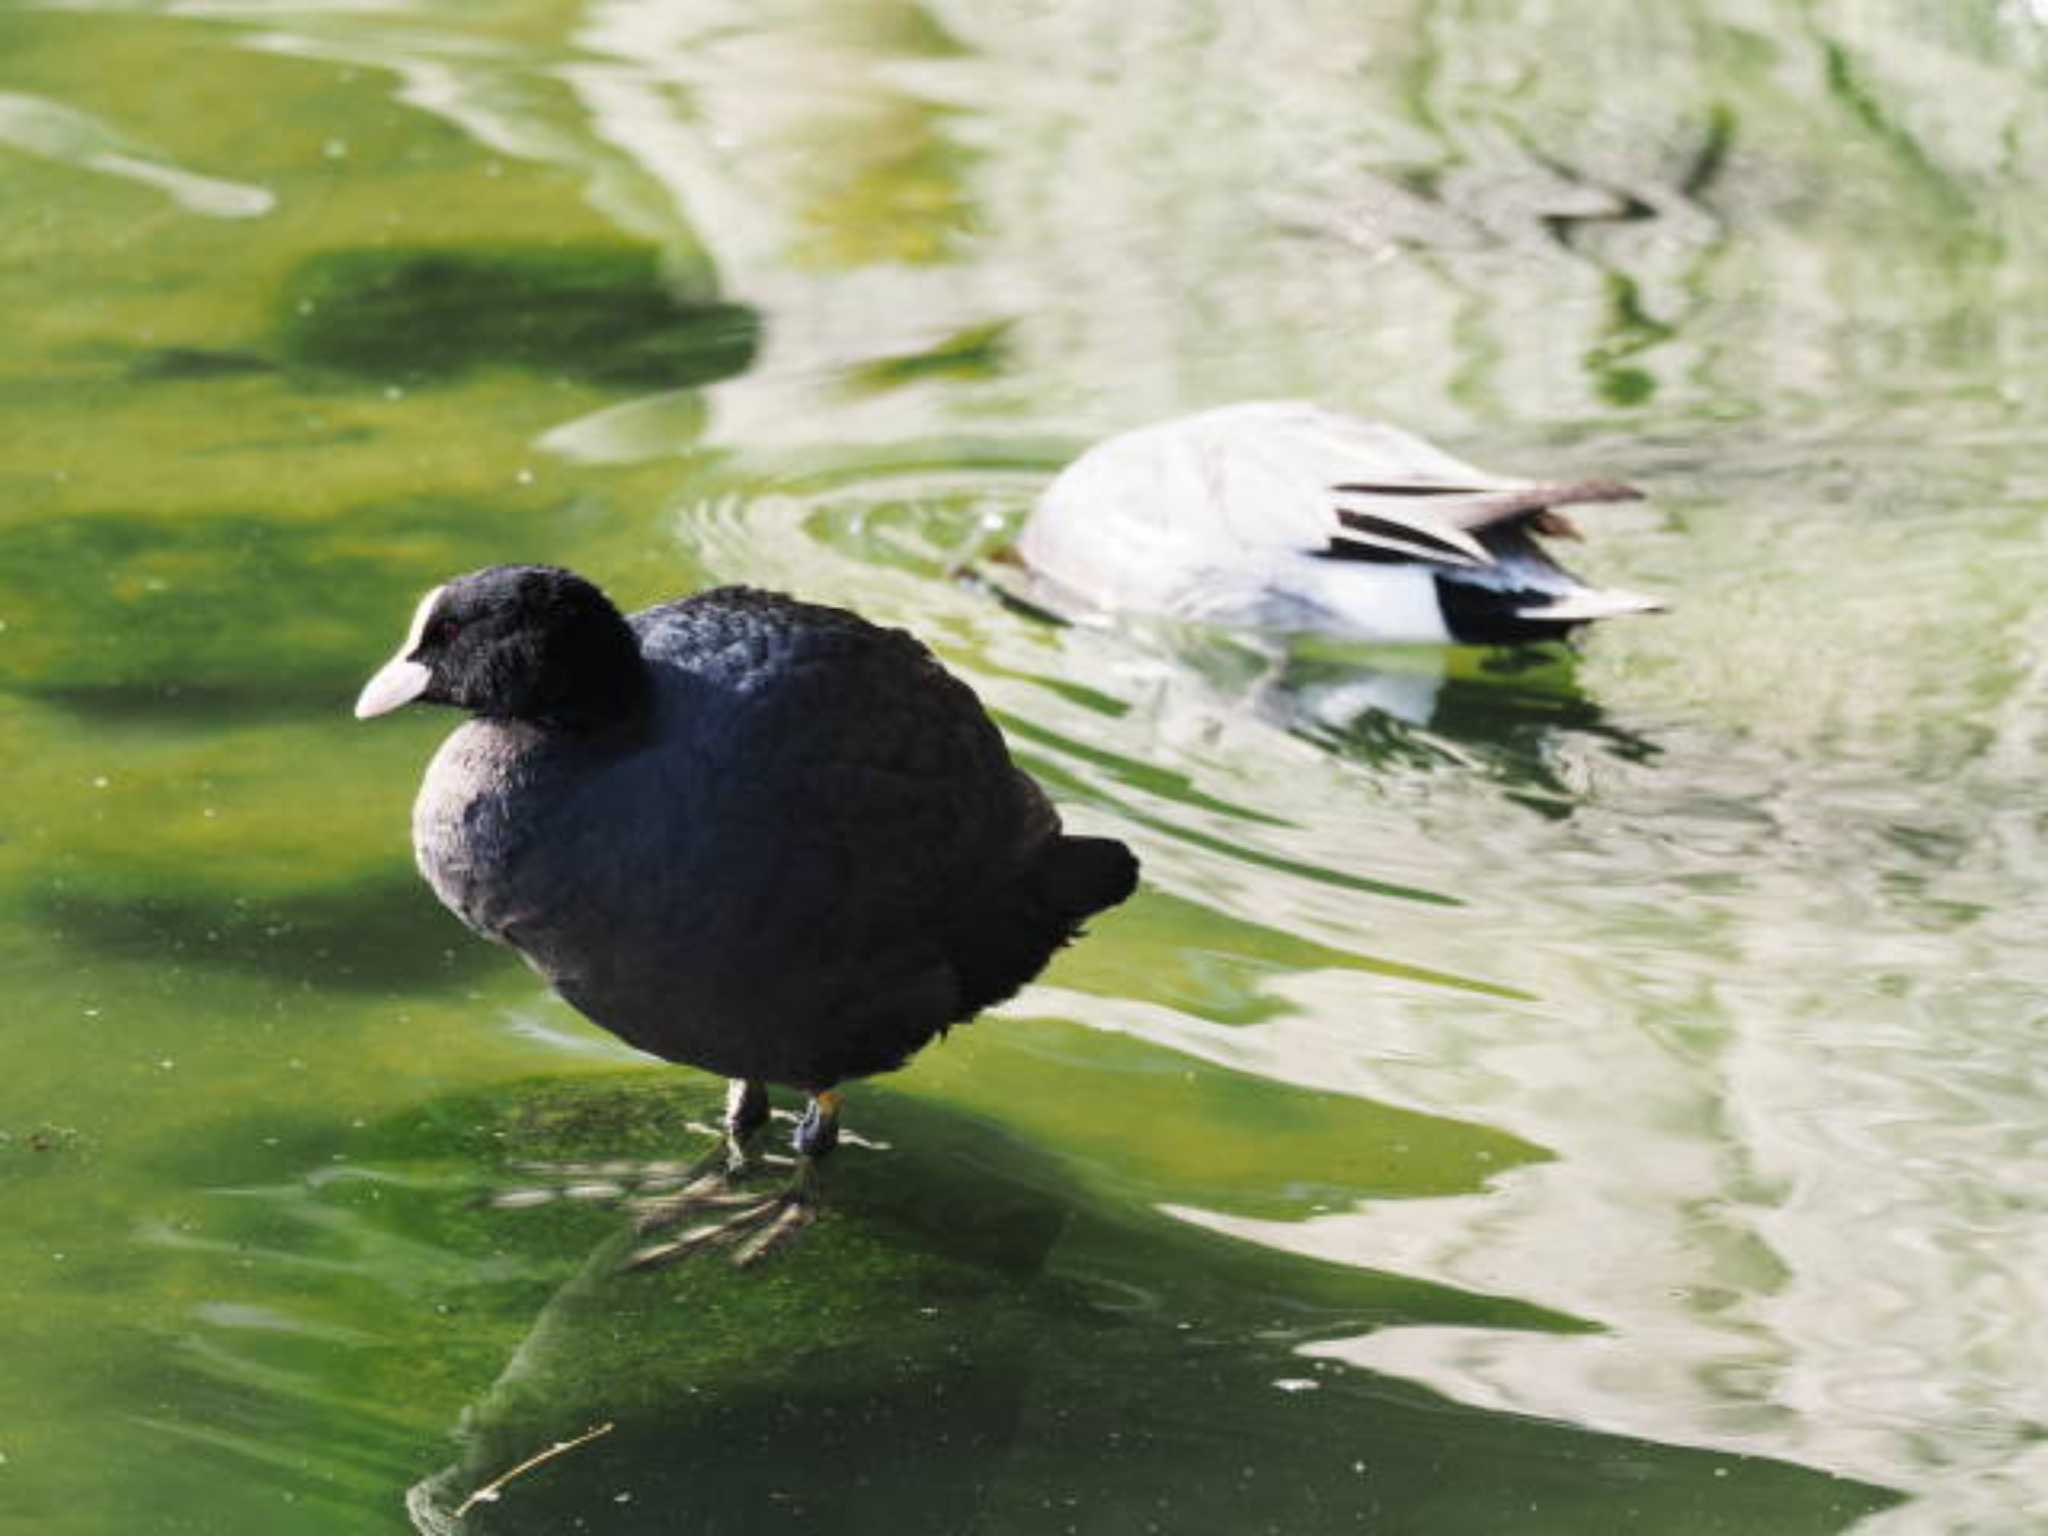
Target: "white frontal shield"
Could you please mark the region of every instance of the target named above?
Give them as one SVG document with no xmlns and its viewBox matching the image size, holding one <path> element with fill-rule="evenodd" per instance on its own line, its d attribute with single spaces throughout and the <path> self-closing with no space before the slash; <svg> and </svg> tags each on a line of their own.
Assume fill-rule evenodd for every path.
<svg viewBox="0 0 2048 1536">
<path fill-rule="evenodd" d="M 432 676 L 431 668 L 412 658 L 419 647 L 431 613 L 445 588 L 437 587 L 424 596 L 415 612 L 408 634 L 398 651 L 365 685 L 353 707 L 357 719 L 367 719 L 388 713 L 416 699 L 429 686 Z"/>
</svg>

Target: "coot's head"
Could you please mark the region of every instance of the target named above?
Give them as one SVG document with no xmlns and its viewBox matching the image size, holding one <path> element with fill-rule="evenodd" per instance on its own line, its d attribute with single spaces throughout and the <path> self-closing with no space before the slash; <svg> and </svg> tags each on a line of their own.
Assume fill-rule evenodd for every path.
<svg viewBox="0 0 2048 1536">
<path fill-rule="evenodd" d="M 495 566 L 458 577 L 425 594 L 399 651 L 366 684 L 354 708 L 358 719 L 379 716 L 416 700 L 454 706 L 478 715 L 575 730 L 598 729 L 633 717 L 646 697 L 647 677 L 635 637 L 618 610 L 596 586 L 568 570 L 542 566 Z"/>
</svg>

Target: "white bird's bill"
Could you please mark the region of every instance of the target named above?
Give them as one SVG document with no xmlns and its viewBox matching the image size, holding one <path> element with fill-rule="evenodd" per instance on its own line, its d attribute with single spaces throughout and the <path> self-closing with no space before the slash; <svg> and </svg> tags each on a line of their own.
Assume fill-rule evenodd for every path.
<svg viewBox="0 0 2048 1536">
<path fill-rule="evenodd" d="M 386 714 L 418 698 L 431 682 L 432 674 L 429 668 L 411 658 L 421 644 L 428 621 L 446 587 L 439 585 L 425 594 L 416 608 L 405 639 L 397 652 L 368 682 L 359 695 L 354 708 L 355 718 L 367 719 Z"/>
<path fill-rule="evenodd" d="M 357 719 L 368 719 L 388 713 L 412 701 L 425 691 L 432 677 L 430 668 L 403 655 L 394 657 L 369 680 L 356 701 L 354 712 Z"/>
</svg>

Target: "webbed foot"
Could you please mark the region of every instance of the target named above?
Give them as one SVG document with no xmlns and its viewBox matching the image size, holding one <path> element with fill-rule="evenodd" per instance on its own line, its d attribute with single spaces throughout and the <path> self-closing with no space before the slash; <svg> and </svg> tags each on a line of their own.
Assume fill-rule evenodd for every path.
<svg viewBox="0 0 2048 1536">
<path fill-rule="evenodd" d="M 712 1175 L 669 1196 L 639 1204 L 638 1230 L 642 1233 L 678 1223 L 685 1215 L 702 1210 L 729 1211 L 723 1218 L 696 1225 L 676 1238 L 640 1249 L 624 1262 L 624 1269 L 652 1268 L 680 1261 L 710 1249 L 731 1247 L 733 1264 L 745 1267 L 789 1244 L 817 1218 L 821 1192 L 817 1164 L 838 1144 L 841 1095 L 827 1091 L 813 1096 L 794 1134 L 795 1162 L 791 1180 L 783 1190 L 766 1196 L 734 1187 L 731 1176 Z"/>
<path fill-rule="evenodd" d="M 676 1238 L 644 1247 L 630 1256 L 621 1267 L 629 1270 L 661 1267 L 713 1249 L 732 1248 L 732 1264 L 743 1268 L 787 1245 L 818 1217 L 819 1184 L 814 1157 L 799 1155 L 789 1185 L 765 1196 L 758 1191 L 708 1192 L 682 1207 L 688 1189 L 661 1202 L 655 1225 L 672 1225 L 688 1212 L 723 1209 L 731 1213 L 693 1227 Z M 650 1231 L 648 1212 L 643 1208 L 637 1230 Z"/>
</svg>

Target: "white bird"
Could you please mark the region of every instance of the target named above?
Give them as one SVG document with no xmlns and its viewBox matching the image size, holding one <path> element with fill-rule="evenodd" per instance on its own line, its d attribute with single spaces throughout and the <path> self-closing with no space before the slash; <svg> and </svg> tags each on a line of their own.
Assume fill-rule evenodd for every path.
<svg viewBox="0 0 2048 1536">
<path fill-rule="evenodd" d="M 1637 593 L 1589 587 L 1548 557 L 1535 536 L 1579 537 L 1560 506 L 1639 499 L 1640 491 L 1608 480 L 1550 484 L 1500 477 L 1465 464 L 1406 431 L 1296 402 L 1255 402 L 1226 406 L 1117 435 L 1083 453 L 1044 491 L 1013 549 L 1052 606 L 1275 631 L 1313 630 L 1370 642 L 1508 644 L 1558 638 L 1595 619 L 1661 610 L 1662 602 Z"/>
</svg>

